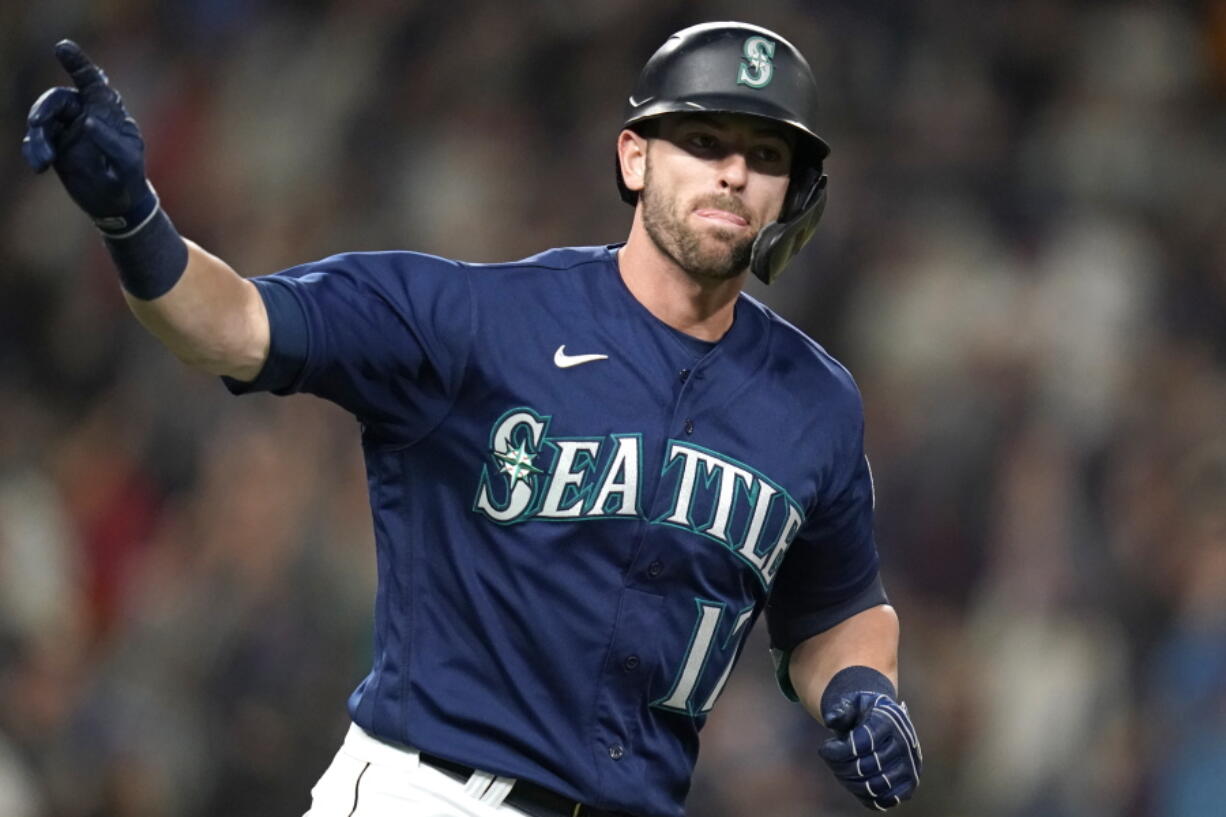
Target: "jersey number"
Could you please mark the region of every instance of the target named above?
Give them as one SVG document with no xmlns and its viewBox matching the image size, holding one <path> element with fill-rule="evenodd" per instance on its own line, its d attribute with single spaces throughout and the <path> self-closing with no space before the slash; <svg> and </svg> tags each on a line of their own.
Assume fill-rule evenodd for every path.
<svg viewBox="0 0 1226 817">
<path fill-rule="evenodd" d="M 725 607 L 722 603 L 699 599 L 695 599 L 698 610 L 697 619 L 692 636 L 679 672 L 668 694 L 652 703 L 653 706 L 694 716 L 706 713 L 711 710 L 729 678 L 735 660 L 741 632 L 754 611 L 752 606 L 740 612 L 719 649 L 724 665 L 723 672 L 700 708 L 695 709 L 694 700 L 695 690 L 714 651 L 714 644 Z"/>
</svg>

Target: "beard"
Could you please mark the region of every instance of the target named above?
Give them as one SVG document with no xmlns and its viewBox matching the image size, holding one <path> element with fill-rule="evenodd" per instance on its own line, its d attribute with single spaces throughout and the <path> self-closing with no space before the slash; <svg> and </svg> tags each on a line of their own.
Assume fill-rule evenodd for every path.
<svg viewBox="0 0 1226 817">
<path fill-rule="evenodd" d="M 688 224 L 685 216 L 679 212 L 676 192 L 653 188 L 650 154 L 646 163 L 643 190 L 639 192 L 642 199 L 644 227 L 656 246 L 692 278 L 702 282 L 721 282 L 735 278 L 749 267 L 753 242 L 757 232 L 742 237 L 742 231 L 715 229 L 705 236 Z M 749 220 L 750 216 L 739 202 L 729 197 L 712 194 L 696 199 L 686 213 L 705 207 L 727 210 Z"/>
</svg>

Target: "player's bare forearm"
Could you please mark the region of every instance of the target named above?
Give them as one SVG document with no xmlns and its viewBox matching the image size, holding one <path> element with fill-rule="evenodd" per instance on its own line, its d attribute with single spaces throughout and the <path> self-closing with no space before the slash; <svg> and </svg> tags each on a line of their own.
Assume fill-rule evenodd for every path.
<svg viewBox="0 0 1226 817">
<path fill-rule="evenodd" d="M 263 302 L 255 286 L 241 277 L 224 261 L 185 239 L 188 250 L 188 262 L 182 276 L 168 292 L 152 300 L 142 300 L 124 291 L 128 305 L 143 325 L 186 364 L 211 374 L 226 375 L 242 380 L 252 380 L 259 372 L 269 351 L 269 323 Z"/>
<path fill-rule="evenodd" d="M 879 605 L 858 613 L 830 629 L 804 641 L 792 651 L 789 666 L 789 676 L 801 702 L 814 717 L 823 722 L 820 703 L 827 686 L 836 673 L 849 666 L 868 666 L 884 674 L 897 687 L 898 671 L 899 620 L 894 608 L 888 605 Z"/>
</svg>

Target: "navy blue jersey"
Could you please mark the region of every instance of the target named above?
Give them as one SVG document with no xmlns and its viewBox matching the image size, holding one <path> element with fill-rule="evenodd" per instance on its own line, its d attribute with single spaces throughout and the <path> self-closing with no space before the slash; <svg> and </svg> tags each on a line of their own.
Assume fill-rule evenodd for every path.
<svg viewBox="0 0 1226 817">
<path fill-rule="evenodd" d="M 501 775 L 527 779 L 590 805 L 653 817 L 681 815 L 704 723 L 759 613 L 765 610 L 773 646 L 782 651 L 883 599 L 872 532 L 872 486 L 863 450 L 861 401 L 850 375 L 819 346 L 747 295 L 739 296 L 731 330 L 716 344 L 697 343 L 653 317 L 624 286 L 614 246 L 552 250 L 515 264 L 470 264 L 409 252 L 343 254 L 257 280 L 273 325 L 270 357 L 254 384 L 227 383 L 234 391 L 310 392 L 341 405 L 360 420 L 377 546 L 374 666 L 348 701 L 353 720 L 372 734 Z"/>
</svg>

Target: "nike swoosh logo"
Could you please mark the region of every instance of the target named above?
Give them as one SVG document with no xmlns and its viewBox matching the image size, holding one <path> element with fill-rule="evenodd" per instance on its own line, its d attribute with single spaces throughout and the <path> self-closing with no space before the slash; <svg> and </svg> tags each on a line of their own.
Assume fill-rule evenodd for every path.
<svg viewBox="0 0 1226 817">
<path fill-rule="evenodd" d="M 632 107 L 640 107 L 654 100 L 657 97 L 653 96 L 647 97 L 640 101 L 635 99 L 633 95 L 631 95 L 628 101 Z"/>
<path fill-rule="evenodd" d="M 565 353 L 565 345 L 561 345 L 555 352 L 553 360 L 554 364 L 559 368 L 568 368 L 586 363 L 607 359 L 609 357 L 604 354 L 593 354 L 569 355 Z"/>
</svg>

